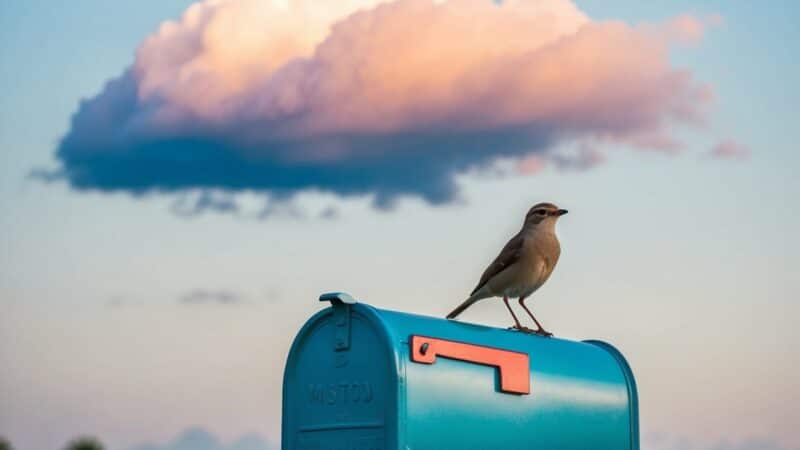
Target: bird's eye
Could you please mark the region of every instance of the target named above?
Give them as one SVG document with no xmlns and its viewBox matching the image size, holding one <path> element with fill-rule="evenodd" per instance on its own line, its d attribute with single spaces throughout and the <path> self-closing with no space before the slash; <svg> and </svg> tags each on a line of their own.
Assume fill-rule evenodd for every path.
<svg viewBox="0 0 800 450">
<path fill-rule="evenodd" d="M 546 215 L 548 211 L 540 209 L 535 211 L 535 214 L 542 216 Z"/>
</svg>

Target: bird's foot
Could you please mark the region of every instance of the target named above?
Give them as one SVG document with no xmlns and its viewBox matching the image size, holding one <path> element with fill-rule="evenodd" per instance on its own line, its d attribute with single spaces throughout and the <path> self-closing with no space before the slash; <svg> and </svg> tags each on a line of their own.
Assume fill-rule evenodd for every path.
<svg viewBox="0 0 800 450">
<path fill-rule="evenodd" d="M 535 333 L 536 331 L 527 327 L 523 326 L 514 325 L 510 327 L 507 329 L 519 331 L 525 333 Z"/>
<path fill-rule="evenodd" d="M 543 329 L 539 329 L 537 330 L 532 330 L 533 333 L 544 337 L 552 337 L 553 335 L 554 334 Z"/>
</svg>

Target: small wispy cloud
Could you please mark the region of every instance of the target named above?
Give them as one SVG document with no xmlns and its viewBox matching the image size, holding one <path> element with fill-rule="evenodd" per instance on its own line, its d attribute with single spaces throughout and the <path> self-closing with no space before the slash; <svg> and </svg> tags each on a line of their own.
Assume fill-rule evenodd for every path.
<svg viewBox="0 0 800 450">
<path fill-rule="evenodd" d="M 741 143 L 731 139 L 726 139 L 716 144 L 710 151 L 710 155 L 716 159 L 739 160 L 747 159 L 751 156 L 751 152 L 750 148 Z"/>
<path fill-rule="evenodd" d="M 187 192 L 182 194 L 172 203 L 171 208 L 172 212 L 179 216 L 187 218 L 195 217 L 203 213 L 208 212 L 237 215 L 241 209 L 233 194 L 211 190 L 203 190 L 197 193 Z"/>
<path fill-rule="evenodd" d="M 517 162 L 516 171 L 522 175 L 535 175 L 550 167 L 560 171 L 579 171 L 588 170 L 606 162 L 606 154 L 592 146 L 584 144 L 570 151 L 562 151 L 554 152 L 542 155 L 535 154 L 524 157 Z"/>
<path fill-rule="evenodd" d="M 28 174 L 28 178 L 33 180 L 37 180 L 46 183 L 52 183 L 60 181 L 67 180 L 68 178 L 66 171 L 62 170 L 50 170 L 39 168 L 35 168 L 30 170 Z"/>
<path fill-rule="evenodd" d="M 227 305 L 231 305 L 243 303 L 245 299 L 243 295 L 237 292 L 229 290 L 216 290 L 194 289 L 179 297 L 179 303 L 187 305 L 216 304 Z"/>
<path fill-rule="evenodd" d="M 106 306 L 110 308 L 118 308 L 139 305 L 138 301 L 128 297 L 124 295 L 113 295 L 108 298 L 106 302 Z"/>
</svg>

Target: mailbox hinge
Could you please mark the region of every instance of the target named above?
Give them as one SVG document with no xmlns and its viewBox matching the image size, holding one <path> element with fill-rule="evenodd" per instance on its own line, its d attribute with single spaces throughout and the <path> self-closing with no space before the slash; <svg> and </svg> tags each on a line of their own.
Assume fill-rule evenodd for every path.
<svg viewBox="0 0 800 450">
<path fill-rule="evenodd" d="M 351 338 L 351 315 L 352 305 L 358 302 L 353 297 L 345 293 L 327 293 L 320 296 L 320 301 L 327 301 L 331 303 L 332 309 L 334 329 L 334 351 L 344 351 L 349 350 Z"/>
</svg>

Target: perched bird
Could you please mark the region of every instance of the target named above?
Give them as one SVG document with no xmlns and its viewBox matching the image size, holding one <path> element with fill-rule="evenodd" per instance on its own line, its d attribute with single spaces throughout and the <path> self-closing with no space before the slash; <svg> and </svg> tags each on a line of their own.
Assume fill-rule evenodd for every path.
<svg viewBox="0 0 800 450">
<path fill-rule="evenodd" d="M 485 271 L 468 299 L 447 315 L 447 319 L 454 319 L 471 305 L 482 299 L 493 297 L 502 297 L 515 322 L 514 329 L 531 332 L 546 336 L 553 335 L 544 329 L 523 302 L 548 280 L 560 256 L 560 246 L 554 229 L 559 217 L 567 213 L 566 209 L 561 209 L 551 203 L 539 203 L 532 207 L 526 215 L 521 231 L 511 238 L 496 258 Z M 535 331 L 522 326 L 508 302 L 508 298 L 518 298 L 519 302 L 537 326 Z"/>
</svg>

